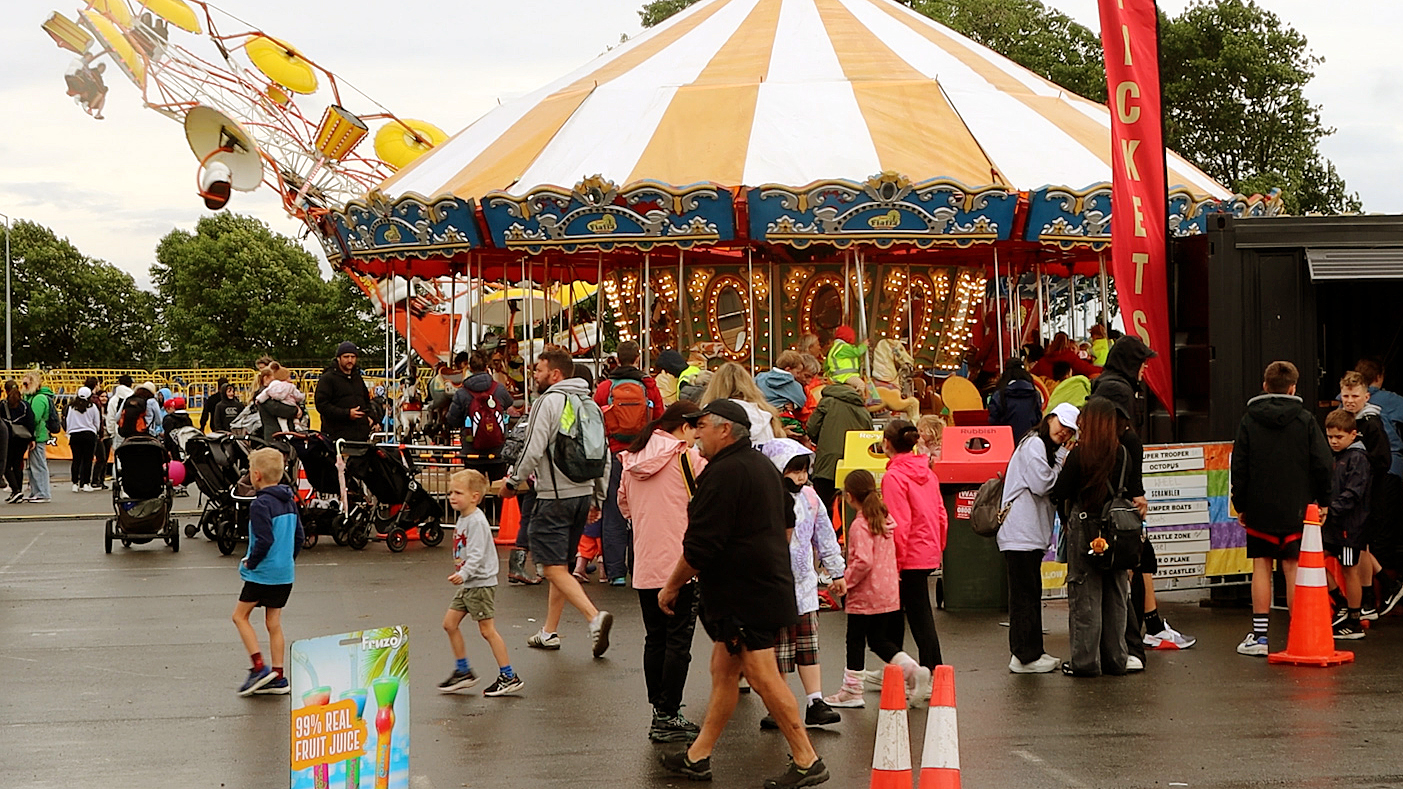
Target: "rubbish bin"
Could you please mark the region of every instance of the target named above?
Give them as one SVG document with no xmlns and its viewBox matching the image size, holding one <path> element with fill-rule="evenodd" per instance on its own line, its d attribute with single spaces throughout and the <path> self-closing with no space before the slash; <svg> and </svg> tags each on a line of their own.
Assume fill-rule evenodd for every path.
<svg viewBox="0 0 1403 789">
<path fill-rule="evenodd" d="M 951 610 L 1004 610 L 1007 605 L 1007 577 L 1005 564 L 994 538 L 978 535 L 970 528 L 969 519 L 977 490 L 987 480 L 1005 471 L 1014 448 L 1012 432 L 1008 426 L 954 426 L 946 428 L 943 435 L 941 459 L 935 463 L 949 520 L 949 527 L 942 565 L 943 571 L 944 608 Z"/>
</svg>

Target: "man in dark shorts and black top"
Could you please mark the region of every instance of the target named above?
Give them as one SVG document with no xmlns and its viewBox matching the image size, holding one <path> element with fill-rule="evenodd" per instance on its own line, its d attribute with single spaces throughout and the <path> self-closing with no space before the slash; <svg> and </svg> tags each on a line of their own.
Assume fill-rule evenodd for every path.
<svg viewBox="0 0 1403 789">
<path fill-rule="evenodd" d="M 771 461 L 750 445 L 748 413 L 734 401 L 719 399 L 689 417 L 697 422 L 699 446 L 710 464 L 696 480 L 696 491 L 688 507 L 688 527 L 683 539 L 683 554 L 658 599 L 659 608 L 669 616 L 682 586 L 694 576 L 699 579 L 700 601 L 698 617 L 714 645 L 711 659 L 712 691 L 700 734 L 687 750 L 664 754 L 662 764 L 671 772 L 696 780 L 711 780 L 710 756 L 737 703 L 741 672 L 762 700 L 788 742 L 792 756 L 786 773 L 763 783 L 766 788 L 815 786 L 828 780 L 828 771 L 807 736 L 795 697 L 779 674 L 773 650 L 781 630 L 798 620 L 787 542 L 795 519 L 778 470 Z"/>
<path fill-rule="evenodd" d="M 1231 501 L 1246 532 L 1246 554 L 1253 564 L 1252 591 L 1253 629 L 1237 647 L 1238 654 L 1265 657 L 1268 653 L 1267 628 L 1270 608 L 1273 563 L 1280 560 L 1285 578 L 1288 609 L 1292 601 L 1306 506 L 1313 501 L 1326 508 L 1330 498 L 1333 457 L 1321 428 L 1295 393 L 1299 374 L 1291 362 L 1279 361 L 1269 364 L 1264 373 L 1264 393 L 1249 401 L 1234 442 L 1231 461 Z"/>
</svg>

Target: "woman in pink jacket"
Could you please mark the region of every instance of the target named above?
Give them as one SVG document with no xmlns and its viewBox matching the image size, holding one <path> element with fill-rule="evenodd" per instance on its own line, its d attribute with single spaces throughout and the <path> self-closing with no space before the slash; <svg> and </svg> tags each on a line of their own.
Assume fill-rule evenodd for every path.
<svg viewBox="0 0 1403 789">
<path fill-rule="evenodd" d="M 917 427 L 906 420 L 894 420 L 884 429 L 883 449 L 889 459 L 882 485 L 882 497 L 896 525 L 893 534 L 900 577 L 899 586 L 900 599 L 922 666 L 933 668 L 943 662 L 929 598 L 928 579 L 933 571 L 940 568 L 948 527 L 948 519 L 941 494 L 939 481 L 925 457 L 912 452 L 920 438 Z M 904 627 L 897 637 L 898 644 L 904 640 Z"/>
<path fill-rule="evenodd" d="M 682 540 L 688 524 L 687 509 L 695 479 L 707 463 L 694 447 L 697 430 L 682 417 L 701 409 L 697 404 L 682 399 L 667 408 L 660 418 L 650 423 L 620 456 L 622 470 L 617 503 L 624 517 L 632 520 L 634 554 L 633 585 L 638 592 L 645 630 L 643 664 L 649 700 L 654 709 L 649 735 L 652 742 L 692 742 L 700 728 L 679 713 L 691 656 L 691 649 L 697 614 L 696 583 L 687 583 L 680 592 L 671 616 L 662 612 L 656 600 L 682 553 Z"/>
</svg>

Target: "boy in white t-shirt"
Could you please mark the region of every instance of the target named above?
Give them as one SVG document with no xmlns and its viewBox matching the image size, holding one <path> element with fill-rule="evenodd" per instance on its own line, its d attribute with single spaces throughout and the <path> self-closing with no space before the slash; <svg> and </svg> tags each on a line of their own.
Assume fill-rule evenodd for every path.
<svg viewBox="0 0 1403 789">
<path fill-rule="evenodd" d="M 460 587 L 445 615 L 443 624 L 456 660 L 455 668 L 450 677 L 438 686 L 440 692 L 447 693 L 469 688 L 476 684 L 477 678 L 470 667 L 460 627 L 462 620 L 469 615 L 478 623 L 480 634 L 490 647 L 499 667 L 499 675 L 484 692 L 484 696 L 501 696 L 518 692 L 525 685 L 511 667 L 505 643 L 495 628 L 495 595 L 499 564 L 489 525 L 479 505 L 490 483 L 481 472 L 469 469 L 456 472 L 450 478 L 449 502 L 460 515 L 453 534 L 453 552 L 456 570 L 448 576 L 449 582 Z"/>
</svg>

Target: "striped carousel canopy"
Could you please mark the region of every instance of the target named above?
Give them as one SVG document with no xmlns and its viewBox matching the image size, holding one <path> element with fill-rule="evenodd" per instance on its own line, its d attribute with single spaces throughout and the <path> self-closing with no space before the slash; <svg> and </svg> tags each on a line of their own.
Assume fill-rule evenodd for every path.
<svg viewBox="0 0 1403 789">
<path fill-rule="evenodd" d="M 938 177 L 966 185 L 1029 192 L 1048 185 L 1077 190 L 1111 180 L 1109 108 L 1073 94 L 943 26 L 891 0 L 704 0 L 558 81 L 498 107 L 382 184 L 384 193 L 481 199 L 495 189 L 523 195 L 543 184 L 567 188 L 594 174 L 618 186 L 648 180 L 679 187 L 704 181 L 731 188 L 772 184 L 797 187 L 823 180 L 862 181 L 881 172 L 896 172 L 917 183 Z M 1167 178 L 1197 199 L 1231 197 L 1230 193 L 1181 157 L 1171 153 Z"/>
</svg>

